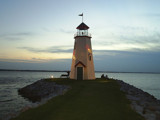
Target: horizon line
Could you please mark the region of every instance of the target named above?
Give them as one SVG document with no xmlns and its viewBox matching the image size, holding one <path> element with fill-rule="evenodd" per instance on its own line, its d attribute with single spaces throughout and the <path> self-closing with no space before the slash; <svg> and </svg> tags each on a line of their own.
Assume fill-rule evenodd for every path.
<svg viewBox="0 0 160 120">
<path fill-rule="evenodd" d="M 27 70 L 17 69 L 0 69 L 0 71 L 14 71 L 27 72 L 67 72 L 71 70 L 29 70 L 25 69 Z M 160 72 L 133 72 L 119 71 L 108 71 L 102 70 L 98 70 L 94 72 L 101 73 L 142 73 L 155 74 L 160 74 Z"/>
</svg>

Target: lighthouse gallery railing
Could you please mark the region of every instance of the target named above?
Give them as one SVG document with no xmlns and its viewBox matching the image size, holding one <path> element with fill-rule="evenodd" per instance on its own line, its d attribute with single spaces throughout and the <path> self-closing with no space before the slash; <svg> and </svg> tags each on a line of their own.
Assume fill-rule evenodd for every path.
<svg viewBox="0 0 160 120">
<path fill-rule="evenodd" d="M 74 37 L 81 36 L 86 36 L 91 37 L 91 34 L 87 32 L 78 32 L 74 34 Z"/>
</svg>

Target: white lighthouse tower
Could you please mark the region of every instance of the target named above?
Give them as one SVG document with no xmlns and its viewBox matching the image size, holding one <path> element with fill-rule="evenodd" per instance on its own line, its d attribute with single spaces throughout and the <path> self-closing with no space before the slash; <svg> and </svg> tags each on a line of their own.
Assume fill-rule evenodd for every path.
<svg viewBox="0 0 160 120">
<path fill-rule="evenodd" d="M 70 79 L 83 80 L 94 80 L 95 78 L 94 64 L 93 59 L 93 55 L 91 43 L 91 34 L 89 33 L 88 32 L 89 27 L 82 21 L 82 23 L 76 28 L 77 30 L 77 32 L 74 37 L 75 39 L 73 54 L 72 61 L 70 76 Z"/>
</svg>

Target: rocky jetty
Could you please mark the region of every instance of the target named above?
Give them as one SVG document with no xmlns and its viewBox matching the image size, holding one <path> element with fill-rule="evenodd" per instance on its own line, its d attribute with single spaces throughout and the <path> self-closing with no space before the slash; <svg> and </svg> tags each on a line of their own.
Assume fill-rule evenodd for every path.
<svg viewBox="0 0 160 120">
<path fill-rule="evenodd" d="M 158 100 L 153 96 L 142 90 L 137 88 L 132 85 L 130 85 L 120 80 L 117 80 L 117 81 L 121 86 L 121 91 L 125 92 L 127 97 L 131 102 L 131 105 L 133 109 L 141 115 L 147 120 L 160 120 L 160 100 Z"/>
<path fill-rule="evenodd" d="M 18 93 L 25 98 L 26 98 L 33 102 L 39 102 L 43 99 L 45 99 L 50 98 L 55 96 L 64 94 L 69 88 L 70 90 L 70 86 L 64 85 L 59 85 L 54 82 L 51 82 L 44 79 L 42 79 L 38 81 L 25 87 L 18 90 Z"/>
</svg>

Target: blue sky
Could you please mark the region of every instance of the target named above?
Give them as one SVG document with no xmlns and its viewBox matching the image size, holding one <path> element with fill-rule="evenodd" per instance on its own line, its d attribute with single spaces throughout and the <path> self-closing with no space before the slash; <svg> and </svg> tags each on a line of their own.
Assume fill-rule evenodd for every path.
<svg viewBox="0 0 160 120">
<path fill-rule="evenodd" d="M 94 57 L 95 70 L 137 72 L 160 72 L 160 26 L 160 0 L 85 0 L 29 0 L 0 0 L 0 69 L 33 69 L 56 70 L 70 70 L 73 46 L 74 42 L 74 35 L 76 32 L 76 28 L 81 22 L 81 18 L 77 15 L 83 12 L 84 14 L 84 22 L 90 27 L 89 31 L 92 35 L 92 45 Z"/>
</svg>

